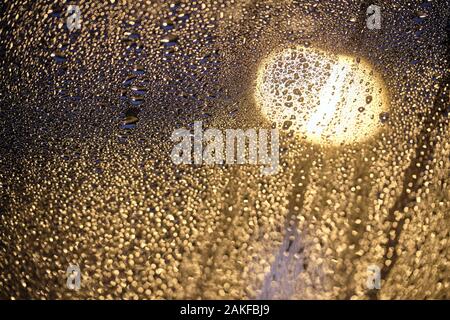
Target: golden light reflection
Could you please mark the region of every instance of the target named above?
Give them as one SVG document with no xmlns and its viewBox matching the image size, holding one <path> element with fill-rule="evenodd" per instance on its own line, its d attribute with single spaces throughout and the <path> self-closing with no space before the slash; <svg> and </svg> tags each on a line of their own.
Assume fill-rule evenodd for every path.
<svg viewBox="0 0 450 320">
<path fill-rule="evenodd" d="M 301 136 L 314 143 L 337 145 L 362 142 L 377 133 L 381 127 L 380 115 L 388 109 L 387 91 L 380 77 L 376 72 L 366 61 L 343 55 L 330 54 L 322 50 L 299 46 L 279 51 L 274 53 L 264 60 L 258 70 L 255 94 L 255 98 L 265 116 L 280 127 L 292 129 Z"/>
</svg>

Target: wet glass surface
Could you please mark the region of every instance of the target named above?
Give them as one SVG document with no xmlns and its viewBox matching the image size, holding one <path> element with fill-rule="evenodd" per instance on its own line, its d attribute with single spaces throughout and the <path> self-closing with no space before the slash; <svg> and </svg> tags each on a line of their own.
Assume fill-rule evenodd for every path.
<svg viewBox="0 0 450 320">
<path fill-rule="evenodd" d="M 69 23 L 68 4 L 62 1 L 10 1 L 1 4 L 0 53 L 1 154 L 0 171 L 0 298 L 195 299 L 334 299 L 449 298 L 450 165 L 449 96 L 449 61 L 450 5 L 448 1 L 376 1 L 381 10 L 381 29 L 370 30 L 366 24 L 366 10 L 371 1 L 266 0 L 130 1 L 71 1 L 80 8 L 80 29 Z M 196 120 L 211 128 L 280 128 L 279 171 L 274 175 L 262 175 L 258 165 L 175 165 L 171 159 L 172 131 L 183 127 L 192 130 Z M 68 265 L 80 266 L 81 288 L 74 291 L 66 287 Z M 291 55 L 285 65 L 276 58 L 258 90 L 258 78 L 269 58 L 282 51 Z M 367 287 L 367 271 L 374 266 L 380 270 L 381 288 Z M 323 94 L 340 112 L 329 113 L 322 101 Z M 321 128 L 320 120 L 329 117 L 326 129 Z"/>
</svg>

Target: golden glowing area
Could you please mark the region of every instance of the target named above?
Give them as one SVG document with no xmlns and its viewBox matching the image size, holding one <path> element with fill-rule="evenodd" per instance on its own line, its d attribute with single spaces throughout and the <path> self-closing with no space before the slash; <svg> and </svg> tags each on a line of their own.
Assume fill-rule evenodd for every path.
<svg viewBox="0 0 450 320">
<path fill-rule="evenodd" d="M 387 110 L 388 101 L 385 89 L 381 79 L 367 62 L 352 57 L 327 53 L 321 50 L 299 46 L 274 53 L 263 61 L 258 71 L 255 94 L 255 98 L 265 116 L 280 127 L 292 130 L 313 143 L 339 145 L 345 143 L 355 143 L 363 141 L 373 135 L 381 128 L 380 115 Z"/>
</svg>

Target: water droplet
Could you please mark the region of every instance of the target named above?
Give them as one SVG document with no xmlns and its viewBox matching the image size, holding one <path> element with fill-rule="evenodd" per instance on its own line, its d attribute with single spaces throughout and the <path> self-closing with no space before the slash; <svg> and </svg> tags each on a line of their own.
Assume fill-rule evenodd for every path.
<svg viewBox="0 0 450 320">
<path fill-rule="evenodd" d="M 383 123 L 383 124 L 388 122 L 389 120 L 389 113 L 385 112 L 381 112 L 383 113 L 380 113 L 379 118 L 381 123 Z"/>
<path fill-rule="evenodd" d="M 162 42 L 165 47 L 171 47 L 177 45 L 178 40 L 178 36 L 173 34 L 171 34 L 164 36 L 161 40 L 161 44 Z"/>
<path fill-rule="evenodd" d="M 57 51 L 51 54 L 51 55 L 57 63 L 61 63 L 66 62 L 67 58 L 61 51 Z"/>
</svg>

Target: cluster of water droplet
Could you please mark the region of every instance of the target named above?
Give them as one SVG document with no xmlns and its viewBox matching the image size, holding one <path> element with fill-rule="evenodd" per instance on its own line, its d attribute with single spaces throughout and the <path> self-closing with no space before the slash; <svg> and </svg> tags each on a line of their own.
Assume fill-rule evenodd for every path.
<svg viewBox="0 0 450 320">
<path fill-rule="evenodd" d="M 311 141 L 322 144 L 331 143 L 335 145 L 364 141 L 381 128 L 380 117 L 388 111 L 387 98 L 384 94 L 382 81 L 368 65 L 360 59 L 328 54 L 317 49 L 297 47 L 274 54 L 263 63 L 257 79 L 256 98 L 268 118 L 278 124 L 280 128 L 293 130 L 299 135 Z"/>
<path fill-rule="evenodd" d="M 359 1 L 249 1 L 245 0 L 103 1 L 79 1 L 82 29 L 69 31 L 66 24 L 68 2 L 6 1 L 0 20 L 0 269 L 0 298 L 95 298 L 99 299 L 250 298 L 449 298 L 448 215 L 450 211 L 448 103 L 449 94 L 446 19 L 450 14 L 447 1 L 380 1 L 383 11 L 382 30 L 365 30 L 365 10 Z M 281 137 L 280 172 L 275 176 L 262 176 L 257 166 L 175 166 L 170 159 L 172 129 L 189 128 L 200 119 L 205 127 L 232 128 L 270 127 L 274 123 L 286 128 Z M 370 80 L 359 84 L 355 114 L 363 127 L 368 118 L 384 128 L 371 139 L 329 150 L 298 138 L 293 128 L 304 135 L 301 123 L 311 118 L 314 106 L 320 106 L 320 87 L 325 87 L 340 53 L 365 58 L 349 67 L 366 73 Z M 379 87 L 364 60 L 382 75 L 390 96 L 389 110 L 379 110 Z M 382 289 L 376 292 L 366 289 L 367 266 L 379 265 L 382 272 Z M 68 265 L 80 265 L 82 287 L 76 292 L 66 287 Z M 286 48 L 282 60 L 264 60 Z M 254 85 L 261 67 L 263 82 Z M 255 90 L 259 90 L 260 99 L 253 99 Z"/>
</svg>

